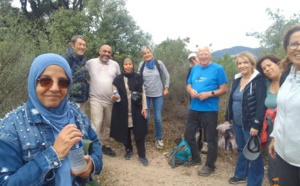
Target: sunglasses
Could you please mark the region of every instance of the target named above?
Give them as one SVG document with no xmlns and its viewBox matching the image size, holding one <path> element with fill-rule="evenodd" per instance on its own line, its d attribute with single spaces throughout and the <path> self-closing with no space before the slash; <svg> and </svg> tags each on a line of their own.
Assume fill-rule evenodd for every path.
<svg viewBox="0 0 300 186">
<path fill-rule="evenodd" d="M 52 78 L 48 77 L 41 77 L 43 78 L 39 78 L 36 80 L 40 83 L 41 87 L 49 88 L 53 85 L 53 81 Z M 69 80 L 65 78 L 61 78 L 59 79 L 58 80 L 58 84 L 59 88 L 68 88 L 70 84 L 70 80 Z"/>
</svg>

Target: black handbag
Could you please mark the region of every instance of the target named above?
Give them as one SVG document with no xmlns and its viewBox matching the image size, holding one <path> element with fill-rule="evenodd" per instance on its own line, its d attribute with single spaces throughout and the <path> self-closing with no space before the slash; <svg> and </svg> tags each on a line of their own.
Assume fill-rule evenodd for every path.
<svg viewBox="0 0 300 186">
<path fill-rule="evenodd" d="M 132 91 L 131 94 L 131 99 L 133 104 L 137 105 L 141 105 L 142 103 L 142 93 L 140 93 L 136 91 Z"/>
</svg>

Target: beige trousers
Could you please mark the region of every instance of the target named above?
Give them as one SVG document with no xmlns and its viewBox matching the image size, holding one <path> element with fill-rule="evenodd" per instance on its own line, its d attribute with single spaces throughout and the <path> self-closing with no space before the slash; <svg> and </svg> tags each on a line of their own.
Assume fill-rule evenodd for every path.
<svg viewBox="0 0 300 186">
<path fill-rule="evenodd" d="M 100 140 L 102 146 L 109 147 L 110 147 L 110 126 L 111 122 L 112 108 L 113 104 L 109 104 L 101 102 L 97 100 L 90 100 L 91 118 L 92 127 L 96 132 Z"/>
<path fill-rule="evenodd" d="M 88 99 L 86 102 L 82 103 L 75 103 L 80 109 L 82 111 L 87 115 L 89 114 L 87 114 L 89 101 Z"/>
</svg>

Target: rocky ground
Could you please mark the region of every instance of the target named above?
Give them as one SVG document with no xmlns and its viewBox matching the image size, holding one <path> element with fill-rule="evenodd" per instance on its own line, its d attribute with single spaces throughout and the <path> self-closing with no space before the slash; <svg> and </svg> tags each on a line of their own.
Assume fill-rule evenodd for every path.
<svg viewBox="0 0 300 186">
<path fill-rule="evenodd" d="M 198 185 L 205 186 L 212 186 L 221 185 L 223 186 L 230 185 L 227 180 L 233 175 L 237 152 L 226 152 L 219 150 L 215 173 L 207 177 L 202 177 L 197 174 L 197 170 L 201 168 L 201 165 L 192 167 L 179 166 L 175 168 L 171 168 L 164 155 L 173 148 L 166 148 L 163 150 L 157 150 L 155 147 L 154 142 L 146 142 L 147 157 L 149 161 L 149 165 L 146 167 L 139 163 L 137 153 L 135 149 L 133 157 L 129 160 L 124 160 L 124 150 L 123 146 L 116 142 L 113 142 L 113 147 L 117 154 L 117 157 L 111 157 L 104 155 L 103 157 L 104 167 L 100 176 L 94 177 L 103 186 L 175 186 L 194 186 Z M 205 163 L 206 155 L 201 155 L 203 163 L 204 161 Z M 263 185 L 268 185 L 265 178 Z"/>
</svg>

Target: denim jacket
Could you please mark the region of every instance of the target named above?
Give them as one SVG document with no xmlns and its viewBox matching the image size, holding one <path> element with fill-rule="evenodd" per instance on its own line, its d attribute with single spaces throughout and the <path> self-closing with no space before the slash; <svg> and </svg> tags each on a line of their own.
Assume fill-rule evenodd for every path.
<svg viewBox="0 0 300 186">
<path fill-rule="evenodd" d="M 67 60 L 69 64 L 72 71 L 73 80 L 69 98 L 71 102 L 79 103 L 83 103 L 87 101 L 89 96 L 89 82 L 88 84 L 89 78 L 89 74 L 87 68 L 85 67 L 86 63 L 86 59 L 85 56 L 79 57 L 72 49 L 62 56 Z"/>
<path fill-rule="evenodd" d="M 22 185 L 30 186 L 45 185 L 55 185 L 55 169 L 61 167 L 62 163 L 52 146 L 55 140 L 55 137 L 51 127 L 45 122 L 37 110 L 33 106 L 31 103 L 27 102 L 15 110 L 6 115 L 0 122 L 0 185 L 11 185 L 15 186 Z M 101 145 L 98 138 L 87 117 L 74 103 L 69 103 L 70 107 L 75 117 L 75 123 L 81 131 L 83 135 L 83 139 L 87 139 L 93 141 L 93 153 L 88 156 L 90 156 L 94 166 L 94 170 L 93 174 L 99 174 L 101 171 L 103 166 Z"/>
</svg>

